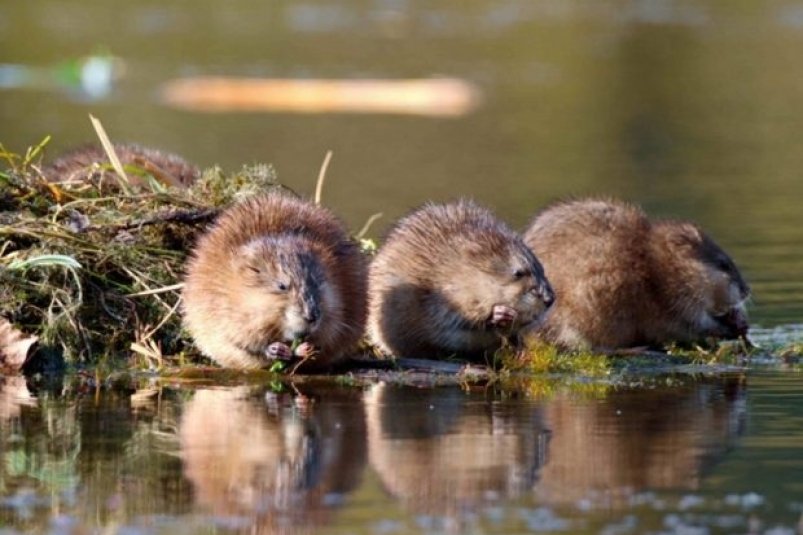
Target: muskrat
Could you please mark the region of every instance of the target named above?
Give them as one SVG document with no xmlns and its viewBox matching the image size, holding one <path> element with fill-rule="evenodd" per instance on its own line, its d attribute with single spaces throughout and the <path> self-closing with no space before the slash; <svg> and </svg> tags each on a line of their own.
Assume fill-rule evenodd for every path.
<svg viewBox="0 0 803 535">
<path fill-rule="evenodd" d="M 230 207 L 221 214 L 208 232 L 200 238 L 188 261 L 184 289 L 184 317 L 187 328 L 204 354 L 226 367 L 253 368 L 264 366 L 276 359 L 302 358 L 304 370 L 325 368 L 336 362 L 357 344 L 363 332 L 366 313 L 366 265 L 358 246 L 349 236 L 340 220 L 327 209 L 284 193 L 272 192 L 249 198 Z M 294 349 L 291 344 L 304 341 Z"/>
<path fill-rule="evenodd" d="M 133 167 L 136 172 L 126 172 L 133 186 L 141 186 L 145 183 L 142 174 L 147 173 L 165 185 L 178 187 L 191 185 L 200 175 L 199 169 L 178 155 L 134 144 L 113 144 L 114 150 L 123 166 Z M 67 152 L 42 169 L 42 173 L 50 182 L 69 183 L 80 183 L 88 180 L 101 181 L 107 173 L 112 173 L 108 156 L 103 148 L 97 145 L 85 145 Z M 106 179 L 107 183 L 115 185 L 115 180 Z"/>
<path fill-rule="evenodd" d="M 671 342 L 692 343 L 709 338 L 733 338 L 746 334 L 748 327 L 744 304 L 750 290 L 732 259 L 706 234 L 696 225 L 690 222 L 665 220 L 651 221 L 639 207 L 616 200 L 582 199 L 554 204 L 536 216 L 525 231 L 524 239 L 542 262 L 558 297 L 551 313 L 539 328 L 540 337 L 566 348 L 615 349 L 642 346 L 662 346 Z"/>
<path fill-rule="evenodd" d="M 554 299 L 552 290 L 536 257 L 519 236 L 487 210 L 470 201 L 461 200 L 447 204 L 427 204 L 403 218 L 391 229 L 371 265 L 369 272 L 369 336 L 380 352 L 401 357 L 443 358 L 454 355 L 473 360 L 489 360 L 507 339 L 515 343 L 521 328 L 538 320 Z"/>
</svg>

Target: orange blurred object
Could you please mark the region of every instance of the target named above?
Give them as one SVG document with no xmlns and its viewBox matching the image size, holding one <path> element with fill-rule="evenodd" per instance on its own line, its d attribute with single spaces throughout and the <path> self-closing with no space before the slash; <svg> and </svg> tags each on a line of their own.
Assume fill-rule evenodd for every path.
<svg viewBox="0 0 803 535">
<path fill-rule="evenodd" d="M 376 113 L 455 117 L 464 115 L 474 110 L 480 102 L 480 91 L 476 86 L 464 80 L 451 78 L 392 80 L 311 80 L 230 78 L 218 77 L 200 77 L 173 80 L 164 85 L 161 92 L 162 100 L 173 107 L 202 112 L 249 112 L 258 111 L 308 113 Z"/>
</svg>

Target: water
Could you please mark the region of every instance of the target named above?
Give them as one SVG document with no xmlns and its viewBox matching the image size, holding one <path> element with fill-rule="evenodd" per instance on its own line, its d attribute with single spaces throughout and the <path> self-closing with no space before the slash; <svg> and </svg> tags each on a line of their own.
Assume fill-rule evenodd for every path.
<svg viewBox="0 0 803 535">
<path fill-rule="evenodd" d="M 135 391 L 93 392 L 76 381 L 32 393 L 21 379 L 6 378 L 0 391 L 0 453 L 0 526 L 25 532 L 67 533 L 78 525 L 92 532 L 144 533 L 211 532 L 308 533 L 437 533 L 441 532 L 702 533 L 798 533 L 803 506 L 803 394 L 799 373 L 763 372 L 660 376 L 630 384 L 544 388 L 546 384 L 513 390 L 490 387 L 425 389 L 380 383 L 364 387 L 296 385 L 281 392 L 258 386 L 209 387 L 145 384 Z"/>
<path fill-rule="evenodd" d="M 52 134 L 47 156 L 95 138 L 86 114 L 98 115 L 112 137 L 174 151 L 203 166 L 272 162 L 284 183 L 310 194 L 325 150 L 335 150 L 323 198 L 356 229 L 374 212 L 385 212 L 373 235 L 423 200 L 473 196 L 518 228 L 542 205 L 567 195 L 606 194 L 635 200 L 656 216 L 691 218 L 704 226 L 733 255 L 753 287 L 752 320 L 778 337 L 799 338 L 803 304 L 802 136 L 803 6 L 790 0 L 761 3 L 665 0 L 597 1 L 563 0 L 368 0 L 132 2 L 31 0 L 0 3 L 0 69 L 0 143 L 18 152 Z M 198 532 L 355 533 L 526 532 L 619 533 L 803 533 L 803 381 L 798 371 L 754 370 L 748 373 L 660 376 L 617 384 L 552 385 L 546 380 L 515 389 L 483 388 L 344 387 L 298 385 L 293 388 L 198 386 L 161 382 L 130 389 L 95 390 L 76 378 L 48 388 L 27 386 L 22 378 L 0 377 L 0 532 L 194 533 Z M 381 114 L 201 113 L 178 110 L 159 101 L 160 88 L 172 79 L 204 75 L 276 78 L 391 79 L 449 76 L 473 85 L 483 94 L 479 107 L 454 118 Z M 106 50 L 124 61 L 124 76 L 111 85 L 102 64 L 92 64 L 93 83 L 85 93 L 70 85 L 63 62 Z"/>
</svg>

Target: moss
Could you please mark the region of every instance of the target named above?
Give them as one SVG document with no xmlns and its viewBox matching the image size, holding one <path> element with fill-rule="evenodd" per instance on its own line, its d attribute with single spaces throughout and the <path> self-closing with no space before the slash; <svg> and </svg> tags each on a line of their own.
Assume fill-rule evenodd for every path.
<svg viewBox="0 0 803 535">
<path fill-rule="evenodd" d="M 560 351 L 556 346 L 540 341 L 534 341 L 523 351 L 515 352 L 508 350 L 503 350 L 500 359 L 503 369 L 514 372 L 524 372 L 532 374 L 559 373 L 565 373 L 578 374 L 593 377 L 604 377 L 610 374 L 612 367 L 611 360 L 607 356 L 585 351 L 565 352 Z"/>
</svg>

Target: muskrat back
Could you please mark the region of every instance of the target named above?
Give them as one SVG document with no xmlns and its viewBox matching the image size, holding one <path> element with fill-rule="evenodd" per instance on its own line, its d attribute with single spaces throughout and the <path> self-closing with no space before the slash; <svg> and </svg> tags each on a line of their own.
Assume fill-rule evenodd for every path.
<svg viewBox="0 0 803 535">
<path fill-rule="evenodd" d="M 371 265 L 369 275 L 369 312 L 368 329 L 371 340 L 382 353 L 407 357 L 439 358 L 456 355 L 472 359 L 488 359 L 507 339 L 515 341 L 521 328 L 538 320 L 554 298 L 539 262 L 518 236 L 488 210 L 470 201 L 462 200 L 446 204 L 428 204 L 400 220 L 390 232 Z"/>
<path fill-rule="evenodd" d="M 146 173 L 165 185 L 174 186 L 188 186 L 198 179 L 200 172 L 196 167 L 178 155 L 135 144 L 113 144 L 114 150 L 122 165 L 134 168 L 135 172 L 127 173 L 134 187 L 144 185 L 144 180 L 141 174 Z M 50 182 L 69 183 L 82 183 L 88 180 L 101 183 L 107 173 L 111 173 L 109 159 L 104 149 L 97 145 L 86 145 L 64 153 L 42 169 L 44 175 Z M 116 181 L 106 179 L 107 183 L 114 186 Z"/>
<path fill-rule="evenodd" d="M 184 293 L 184 320 L 201 351 L 223 366 L 245 368 L 265 366 L 277 358 L 286 359 L 303 358 L 305 370 L 325 368 L 339 360 L 355 347 L 363 332 L 366 313 L 366 265 L 362 254 L 341 223 L 329 210 L 283 193 L 275 192 L 250 198 L 236 204 L 224 211 L 206 234 L 200 238 L 187 263 Z"/>
<path fill-rule="evenodd" d="M 525 231 L 524 238 L 542 262 L 558 297 L 553 310 L 539 330 L 540 336 L 567 348 L 588 348 L 611 349 L 641 346 L 659 346 L 674 342 L 695 342 L 707 337 L 730 338 L 744 334 L 748 327 L 743 303 L 749 294 L 749 288 L 730 257 L 696 225 L 682 221 L 651 221 L 639 207 L 616 200 L 583 199 L 554 204 L 537 215 Z"/>
</svg>

